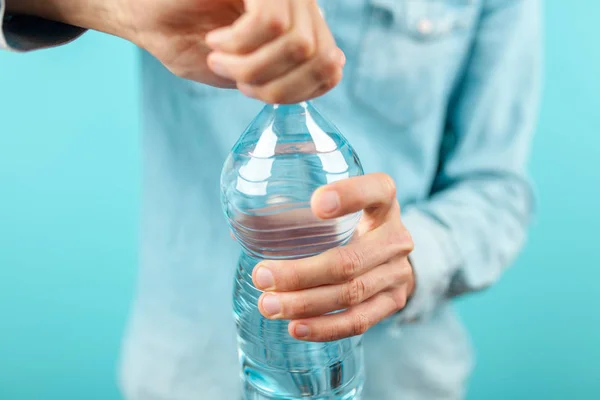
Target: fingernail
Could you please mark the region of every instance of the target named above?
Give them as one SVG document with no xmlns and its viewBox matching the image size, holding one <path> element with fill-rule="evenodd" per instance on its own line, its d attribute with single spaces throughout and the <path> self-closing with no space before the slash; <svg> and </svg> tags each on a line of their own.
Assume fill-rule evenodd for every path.
<svg viewBox="0 0 600 400">
<path fill-rule="evenodd" d="M 317 205 L 320 210 L 328 214 L 335 212 L 339 208 L 340 204 L 339 197 L 336 191 L 329 190 L 324 192 L 318 197 L 318 201 Z"/>
<path fill-rule="evenodd" d="M 224 78 L 228 79 L 232 79 L 228 72 L 226 68 L 222 63 L 217 60 L 218 61 L 214 61 L 214 56 L 210 63 L 210 67 L 213 72 L 217 75 Z"/>
<path fill-rule="evenodd" d="M 274 285 L 274 278 L 272 272 L 267 268 L 263 267 L 259 267 L 256 272 L 255 277 L 257 288 L 261 290 L 271 289 Z"/>
<path fill-rule="evenodd" d="M 309 335 L 310 331 L 309 327 L 305 325 L 301 324 L 297 324 L 294 331 L 296 336 L 296 337 L 301 338 L 306 337 Z"/>
<path fill-rule="evenodd" d="M 281 312 L 281 304 L 278 295 L 266 295 L 262 301 L 262 307 L 265 312 L 270 316 L 275 316 Z"/>
<path fill-rule="evenodd" d="M 216 30 L 208 33 L 205 38 L 205 41 L 210 47 L 217 46 L 222 43 L 226 41 L 230 38 L 230 30 L 226 29 L 222 29 L 224 30 Z"/>
</svg>

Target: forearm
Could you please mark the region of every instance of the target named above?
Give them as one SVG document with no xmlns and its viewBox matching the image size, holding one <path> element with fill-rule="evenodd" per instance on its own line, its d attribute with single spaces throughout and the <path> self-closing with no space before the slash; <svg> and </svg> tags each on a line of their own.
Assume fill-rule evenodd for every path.
<svg viewBox="0 0 600 400">
<path fill-rule="evenodd" d="M 6 0 L 6 12 L 11 15 L 22 15 L 36 17 L 72 25 L 83 28 L 96 30 L 113 35 L 122 37 L 126 39 L 130 37 L 127 21 L 120 9 L 118 0 Z"/>
<path fill-rule="evenodd" d="M 468 292 L 482 290 L 493 284 L 512 263 L 524 245 L 532 216 L 534 202 L 531 187 L 527 181 L 512 175 L 497 176 L 493 175 L 484 175 L 465 181 L 436 195 L 427 202 L 406 208 L 404 221 L 416 245 L 411 258 L 415 271 L 417 288 L 415 301 L 407 311 L 407 318 L 414 318 L 426 314 L 446 299 Z"/>
</svg>

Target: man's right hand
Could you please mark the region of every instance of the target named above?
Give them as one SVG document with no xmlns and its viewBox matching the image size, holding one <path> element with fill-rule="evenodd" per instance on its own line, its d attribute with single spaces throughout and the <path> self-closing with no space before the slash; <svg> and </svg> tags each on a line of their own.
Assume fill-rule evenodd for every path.
<svg viewBox="0 0 600 400">
<path fill-rule="evenodd" d="M 29 14 L 102 31 L 125 38 L 150 52 L 176 75 L 213 86 L 238 89 L 247 95 L 269 103 L 293 103 L 310 99 L 324 94 L 340 82 L 345 58 L 343 52 L 339 49 L 320 12 L 315 0 L 44 0 L 7 0 L 8 12 Z"/>
</svg>

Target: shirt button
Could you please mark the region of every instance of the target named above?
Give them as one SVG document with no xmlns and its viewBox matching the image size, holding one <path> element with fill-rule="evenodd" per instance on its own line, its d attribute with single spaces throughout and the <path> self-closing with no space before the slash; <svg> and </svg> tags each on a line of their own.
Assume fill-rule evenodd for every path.
<svg viewBox="0 0 600 400">
<path fill-rule="evenodd" d="M 419 21 L 417 25 L 417 29 L 421 35 L 430 35 L 433 31 L 433 27 L 434 29 L 433 23 L 430 19 L 424 18 Z"/>
</svg>

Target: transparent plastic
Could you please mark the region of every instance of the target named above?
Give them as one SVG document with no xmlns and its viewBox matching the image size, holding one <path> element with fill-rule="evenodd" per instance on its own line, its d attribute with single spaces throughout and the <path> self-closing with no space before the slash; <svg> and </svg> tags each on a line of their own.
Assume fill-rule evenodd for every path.
<svg viewBox="0 0 600 400">
<path fill-rule="evenodd" d="M 356 153 L 335 126 L 324 118 L 309 102 L 291 105 L 267 105 L 243 133 L 233 148 L 224 165 L 221 178 L 221 194 L 223 210 L 234 235 L 243 248 L 235 276 L 233 296 L 234 311 L 237 327 L 244 400 L 304 399 L 323 400 L 359 400 L 364 380 L 363 357 L 360 337 L 322 343 L 299 341 L 288 335 L 288 321 L 274 321 L 264 318 L 257 309 L 257 301 L 261 293 L 252 283 L 252 269 L 262 259 L 291 259 L 311 256 L 346 243 L 352 235 L 360 217 L 358 213 L 331 220 L 320 220 L 313 215 L 310 208 L 310 200 L 314 190 L 325 184 L 363 174 L 363 169 Z"/>
</svg>

